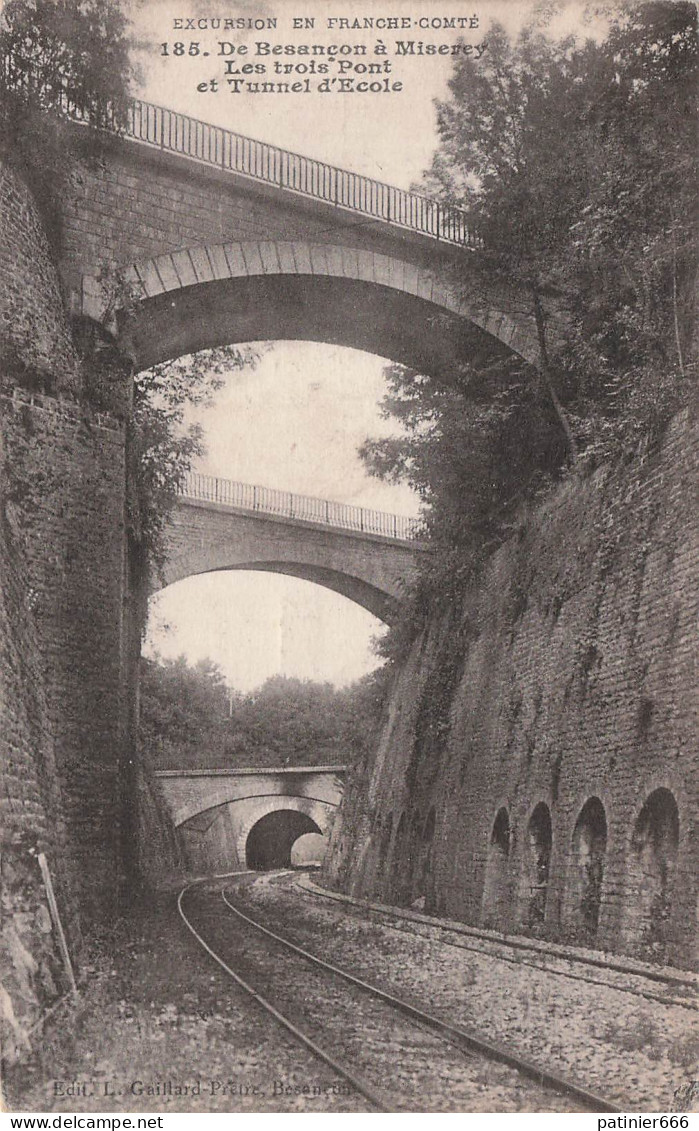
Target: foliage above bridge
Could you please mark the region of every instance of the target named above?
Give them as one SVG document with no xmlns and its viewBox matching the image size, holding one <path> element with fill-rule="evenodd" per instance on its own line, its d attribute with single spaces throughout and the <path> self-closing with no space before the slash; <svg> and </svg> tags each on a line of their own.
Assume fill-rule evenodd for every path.
<svg viewBox="0 0 699 1131">
<path fill-rule="evenodd" d="M 527 521 L 526 504 L 564 474 L 586 474 L 606 461 L 646 459 L 671 417 L 693 397 L 696 379 L 695 283 L 697 270 L 696 189 L 699 174 L 695 130 L 698 47 L 695 4 L 650 2 L 610 10 L 607 37 L 600 41 L 552 40 L 534 19 L 515 42 L 496 24 L 490 29 L 488 54 L 476 64 L 466 57 L 455 60 L 447 98 L 438 107 L 440 142 L 426 188 L 466 208 L 476 220 L 485 249 L 475 268 L 518 283 L 536 320 L 540 353 L 538 379 L 523 371 L 494 395 L 484 395 L 467 366 L 443 380 L 393 366 L 385 407 L 403 422 L 404 438 L 368 444 L 365 452 L 376 472 L 390 478 L 406 478 L 430 505 L 429 524 L 437 552 L 427 564 L 431 572 L 413 613 L 419 622 L 432 598 L 442 601 L 472 582 L 481 564 L 505 536 Z M 555 343 L 546 309 L 552 300 L 568 313 Z"/>
<path fill-rule="evenodd" d="M 278 676 L 269 679 L 252 693 L 245 694 L 228 688 L 218 666 L 206 660 L 190 667 L 182 657 L 178 661 L 142 660 L 140 739 L 141 748 L 153 769 L 206 769 L 353 764 L 367 752 L 381 710 L 386 676 L 381 669 L 340 691 L 330 685 Z"/>
</svg>

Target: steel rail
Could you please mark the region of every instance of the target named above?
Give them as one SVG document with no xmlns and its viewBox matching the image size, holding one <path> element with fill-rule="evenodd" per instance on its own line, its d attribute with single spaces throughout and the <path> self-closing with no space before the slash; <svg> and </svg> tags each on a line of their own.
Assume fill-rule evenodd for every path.
<svg viewBox="0 0 699 1131">
<path fill-rule="evenodd" d="M 513 935 L 503 935 L 467 924 L 439 920 L 433 916 L 363 900 L 324 888 L 306 877 L 297 881 L 297 887 L 319 898 L 342 903 L 391 921 L 387 926 L 404 932 L 408 929 L 398 926 L 395 921 L 400 920 L 410 925 L 460 934 L 465 938 L 479 940 L 488 945 L 514 951 L 523 951 L 545 960 L 573 963 L 671 986 L 689 987 L 696 992 L 697 982 L 690 974 L 666 973 L 662 970 L 642 969 L 618 958 L 606 955 L 598 957 L 588 954 L 569 954 L 555 944 L 547 944 L 547 949 L 542 949 L 535 940 Z M 513 959 L 486 951 L 482 946 L 469 946 L 465 943 L 445 939 L 443 945 L 466 950 L 507 961 L 527 964 L 536 969 L 566 977 L 612 988 L 646 998 L 697 1010 L 697 1003 L 679 998 L 670 999 L 643 991 L 618 987 L 592 978 L 588 979 L 525 959 Z"/>
<path fill-rule="evenodd" d="M 398 1011 L 440 1035 L 446 1042 L 463 1050 L 475 1051 L 486 1057 L 515 1069 L 538 1084 L 574 1098 L 591 1111 L 603 1113 L 619 1113 L 625 1110 L 609 1100 L 593 1093 L 567 1078 L 559 1076 L 500 1046 L 487 1042 L 460 1026 L 454 1025 L 426 1012 L 395 995 L 357 977 L 346 970 L 322 959 L 266 927 L 243 912 L 228 899 L 225 889 L 221 894 L 224 902 L 234 914 L 259 931 L 305 959 L 311 964 L 320 967 L 354 985 L 392 1006 Z"/>
<path fill-rule="evenodd" d="M 387 1098 L 367 1084 L 352 1071 L 324 1050 L 275 1007 L 269 1000 L 259 993 L 227 964 L 208 944 L 185 914 L 182 905 L 185 894 L 196 886 L 196 882 L 188 885 L 180 891 L 177 901 L 178 911 L 185 925 L 199 944 L 209 955 L 233 980 L 241 988 L 297 1040 L 305 1046 L 312 1054 L 325 1063 L 335 1072 L 342 1077 L 379 1112 L 386 1113 L 391 1111 L 392 1107 Z"/>
</svg>

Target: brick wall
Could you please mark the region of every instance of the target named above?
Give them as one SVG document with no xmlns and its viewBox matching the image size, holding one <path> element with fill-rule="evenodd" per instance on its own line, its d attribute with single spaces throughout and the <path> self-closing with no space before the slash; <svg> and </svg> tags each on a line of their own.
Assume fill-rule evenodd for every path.
<svg viewBox="0 0 699 1131">
<path fill-rule="evenodd" d="M 64 243 L 62 260 L 66 272 L 76 283 L 81 274 L 130 263 L 185 248 L 236 240 L 295 240 L 340 244 L 377 250 L 377 234 L 371 225 L 358 225 L 339 213 L 333 222 L 311 202 L 288 193 L 265 197 L 265 187 L 181 160 L 126 143 L 114 145 L 103 165 L 85 167 L 71 197 L 63 202 Z"/>
<path fill-rule="evenodd" d="M 27 1033 L 53 1001 L 68 988 L 51 929 L 47 900 L 40 876 L 37 853 L 44 852 L 49 860 L 70 949 L 75 953 L 80 943 L 75 901 L 65 863 L 67 845 L 54 752 L 54 739 L 45 687 L 43 665 L 31 608 L 31 592 L 26 582 L 23 556 L 18 551 L 18 532 L 6 490 L 8 482 L 5 447 L 0 436 L 0 664 L 0 775 L 3 783 L 0 798 L 0 826 L 2 833 L 0 864 L 0 976 L 5 993 L 0 1011 L 3 1053 L 11 1057 L 26 1046 Z"/>
<path fill-rule="evenodd" d="M 102 877 L 114 874 L 115 829 L 119 828 L 118 767 L 126 705 L 122 684 L 125 583 L 124 538 L 124 434 L 122 426 L 105 415 L 92 414 L 77 405 L 17 389 L 3 403 L 5 439 L 24 567 L 42 659 L 74 869 L 79 872 L 83 907 L 103 907 Z"/>
<path fill-rule="evenodd" d="M 27 366 L 41 371 L 50 390 L 77 394 L 80 388 L 80 367 L 66 323 L 57 273 L 51 259 L 41 221 L 29 190 L 6 162 L 0 161 L 0 337 L 0 356 L 11 355 L 20 359 Z"/>
<path fill-rule="evenodd" d="M 689 502 L 696 480 L 699 444 L 696 422 L 683 416 L 673 422 L 660 452 L 632 473 L 601 471 L 588 480 L 563 484 L 492 558 L 478 589 L 457 612 L 466 642 L 464 657 L 449 655 L 455 625 L 447 617 L 433 623 L 416 645 L 397 679 L 377 752 L 370 765 L 348 785 L 341 821 L 336 827 L 328 875 L 339 887 L 399 903 L 424 902 L 430 909 L 462 920 L 684 963 L 694 962 L 697 881 L 697 573 L 699 542 L 695 507 Z M 424 706 L 456 672 L 457 684 L 440 734 L 420 750 L 415 735 Z"/>
<path fill-rule="evenodd" d="M 47 852 L 71 949 L 79 956 L 81 918 L 110 911 L 116 892 L 121 802 L 118 765 L 124 756 L 127 711 L 125 627 L 128 611 L 125 578 L 125 439 L 123 423 L 78 401 L 85 377 L 63 309 L 58 277 L 29 190 L 7 165 L 0 165 L 0 444 L 2 454 L 0 484 L 0 651 L 0 814 L 2 818 L 2 1024 L 8 1050 L 21 1047 L 27 1032 L 65 983 L 50 924 L 35 853 Z"/>
</svg>

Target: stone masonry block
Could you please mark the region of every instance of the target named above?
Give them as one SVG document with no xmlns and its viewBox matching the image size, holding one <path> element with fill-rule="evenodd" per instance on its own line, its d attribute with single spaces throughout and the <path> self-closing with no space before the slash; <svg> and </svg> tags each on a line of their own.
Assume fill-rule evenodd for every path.
<svg viewBox="0 0 699 1131">
<path fill-rule="evenodd" d="M 280 267 L 282 274 L 293 274 L 297 273 L 296 261 L 294 257 L 293 246 L 290 242 L 277 242 L 276 247 Z"/>
<path fill-rule="evenodd" d="M 404 291 L 405 264 L 402 259 L 389 258 L 389 264 L 388 281 L 387 285 L 397 290 Z"/>
<path fill-rule="evenodd" d="M 373 253 L 363 250 L 358 250 L 357 255 L 357 278 L 374 283 L 374 260 Z"/>
<path fill-rule="evenodd" d="M 337 277 L 343 277 L 344 273 L 343 268 L 343 263 L 342 248 L 329 245 L 325 247 L 325 256 L 327 267 L 327 273 L 332 276 Z"/>
<path fill-rule="evenodd" d="M 243 249 L 240 243 L 228 243 L 224 245 L 225 254 L 228 264 L 228 273 L 229 277 L 239 277 L 248 275 L 246 260 L 243 253 Z"/>
<path fill-rule="evenodd" d="M 259 250 L 264 273 L 269 274 L 278 274 L 280 270 L 279 258 L 277 252 L 277 248 L 275 243 L 271 241 L 264 241 L 259 243 Z"/>
<path fill-rule="evenodd" d="M 358 253 L 356 249 L 343 246 L 341 249 L 343 272 L 344 276 L 349 279 L 358 278 L 359 273 L 358 262 Z"/>
<path fill-rule="evenodd" d="M 421 269 L 419 273 L 418 280 L 417 295 L 422 298 L 428 301 L 432 300 L 434 285 L 434 278 L 431 272 Z"/>
<path fill-rule="evenodd" d="M 164 292 L 180 289 L 180 280 L 172 260 L 171 255 L 167 254 L 156 258 L 154 262 L 162 283 Z"/>
<path fill-rule="evenodd" d="M 219 280 L 230 277 L 230 269 L 223 245 L 217 244 L 212 245 L 208 245 L 206 249 L 211 265 L 214 279 Z"/>
<path fill-rule="evenodd" d="M 177 251 L 172 254 L 172 261 L 179 278 L 182 287 L 190 286 L 196 284 L 198 280 L 196 271 L 189 251 L 185 250 L 183 251 Z"/>
<path fill-rule="evenodd" d="M 149 260 L 137 265 L 137 270 L 145 293 L 147 297 L 153 297 L 164 292 L 163 284 L 153 261 Z"/>
<path fill-rule="evenodd" d="M 326 258 L 325 249 L 322 245 L 311 244 L 309 250 L 312 267 L 313 275 L 328 275 L 328 267 Z"/>
<path fill-rule="evenodd" d="M 386 256 L 374 252 L 374 278 L 376 283 L 388 286 L 390 283 L 390 259 Z"/>
<path fill-rule="evenodd" d="M 299 274 L 308 275 L 313 274 L 310 254 L 309 245 L 303 242 L 293 242 L 292 246 L 297 268 Z"/>
<path fill-rule="evenodd" d="M 255 242 L 244 242 L 240 244 L 246 267 L 246 273 L 249 275 L 259 275 L 264 273 L 263 263 L 259 243 Z"/>
<path fill-rule="evenodd" d="M 211 281 L 215 278 L 211 261 L 208 255 L 205 247 L 197 247 L 190 250 L 190 256 L 195 272 L 197 282 L 202 283 Z"/>
<path fill-rule="evenodd" d="M 419 269 L 416 264 L 405 262 L 403 288 L 407 292 L 416 295 L 419 293 Z"/>
</svg>

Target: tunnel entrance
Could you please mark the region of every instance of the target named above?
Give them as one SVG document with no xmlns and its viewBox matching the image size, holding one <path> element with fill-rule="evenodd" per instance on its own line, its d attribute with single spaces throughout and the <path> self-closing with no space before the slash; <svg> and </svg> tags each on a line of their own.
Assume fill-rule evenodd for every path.
<svg viewBox="0 0 699 1131">
<path fill-rule="evenodd" d="M 268 870 L 291 866 L 291 851 L 295 841 L 304 834 L 311 833 L 321 834 L 321 830 L 311 818 L 304 814 L 294 810 L 279 809 L 268 814 L 257 821 L 248 834 L 246 845 L 246 867 L 255 870 Z"/>
</svg>

